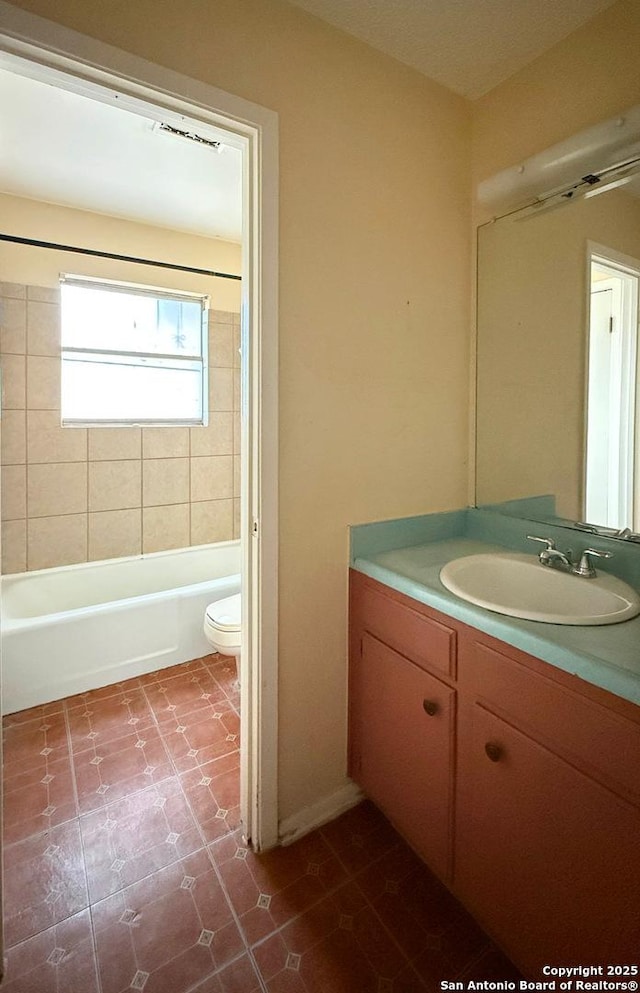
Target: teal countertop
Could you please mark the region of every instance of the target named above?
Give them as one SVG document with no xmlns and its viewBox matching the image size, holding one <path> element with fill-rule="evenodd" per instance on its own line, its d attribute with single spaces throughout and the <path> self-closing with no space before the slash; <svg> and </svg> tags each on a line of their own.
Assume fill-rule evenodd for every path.
<svg viewBox="0 0 640 993">
<path fill-rule="evenodd" d="M 440 569 L 452 559 L 481 552 L 527 551 L 534 554 L 525 534 L 546 534 L 554 530 L 524 521 L 514 528 L 513 518 L 507 521 L 503 531 L 495 513 L 471 510 L 358 526 L 351 530 L 351 565 L 358 571 L 464 623 L 621 697 L 640 705 L 640 616 L 619 624 L 596 626 L 576 626 L 549 624 L 505 616 L 464 601 L 446 589 L 439 580 Z M 614 542 L 616 553 L 622 561 L 616 573 L 638 588 L 635 569 L 640 567 L 640 547 L 620 549 L 622 542 Z M 560 549 L 567 545 L 566 529 L 556 540 Z M 611 548 L 607 540 L 598 539 L 597 548 Z M 587 543 L 573 540 L 576 551 Z"/>
</svg>

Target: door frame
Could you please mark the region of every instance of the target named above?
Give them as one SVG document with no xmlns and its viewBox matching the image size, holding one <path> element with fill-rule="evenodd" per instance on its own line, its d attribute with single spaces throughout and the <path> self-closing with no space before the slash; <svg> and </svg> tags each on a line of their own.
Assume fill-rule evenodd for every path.
<svg viewBox="0 0 640 993">
<path fill-rule="evenodd" d="M 145 105 L 179 121 L 185 117 L 204 128 L 221 129 L 235 137 L 243 148 L 243 223 L 241 349 L 242 353 L 241 454 L 242 635 L 241 808 L 244 830 L 256 850 L 268 849 L 278 843 L 277 754 L 278 732 L 277 661 L 278 565 L 278 116 L 271 110 L 88 37 L 0 0 L 0 68 L 20 67 L 23 72 L 101 100 L 140 111 Z"/>
</svg>

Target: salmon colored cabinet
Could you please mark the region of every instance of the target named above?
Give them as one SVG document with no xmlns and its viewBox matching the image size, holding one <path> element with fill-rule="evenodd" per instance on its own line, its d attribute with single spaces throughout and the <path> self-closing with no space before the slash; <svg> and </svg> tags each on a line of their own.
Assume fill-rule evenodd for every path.
<svg viewBox="0 0 640 993">
<path fill-rule="evenodd" d="M 452 768 L 455 691 L 414 664 L 365 631 L 362 636 L 361 657 L 353 675 L 352 689 L 358 702 L 353 714 L 360 730 L 354 738 L 352 773 L 367 795 L 384 811 L 400 832 L 441 877 L 447 878 L 450 870 L 452 807 Z"/>
<path fill-rule="evenodd" d="M 543 981 L 543 965 L 640 966 L 640 708 L 432 610 L 354 571 L 351 577 L 350 670 L 350 773 L 526 975 Z"/>
<path fill-rule="evenodd" d="M 350 713 L 350 774 L 430 866 L 444 881 L 450 878 L 452 856 L 453 778 L 455 743 L 455 689 L 448 683 L 455 664 L 455 633 L 450 627 L 434 620 L 422 606 L 394 596 L 354 572 L 351 592 Z"/>
</svg>

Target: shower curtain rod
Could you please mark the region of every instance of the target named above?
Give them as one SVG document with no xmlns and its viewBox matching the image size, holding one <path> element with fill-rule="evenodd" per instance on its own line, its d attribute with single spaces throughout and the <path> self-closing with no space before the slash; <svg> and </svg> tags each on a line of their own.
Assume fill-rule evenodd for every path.
<svg viewBox="0 0 640 993">
<path fill-rule="evenodd" d="M 112 253 L 26 238 L 0 233 L 0 241 L 62 251 L 118 261 L 136 263 L 189 273 L 240 281 L 242 276 L 200 268 Z"/>
</svg>

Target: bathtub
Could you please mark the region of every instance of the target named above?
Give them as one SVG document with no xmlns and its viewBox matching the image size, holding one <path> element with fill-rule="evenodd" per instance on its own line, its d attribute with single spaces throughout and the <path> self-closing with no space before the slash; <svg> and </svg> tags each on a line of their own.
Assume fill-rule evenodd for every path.
<svg viewBox="0 0 640 993">
<path fill-rule="evenodd" d="M 1 582 L 2 709 L 5 714 L 123 680 L 211 653 L 211 649 L 203 634 L 204 609 L 211 602 L 240 591 L 240 542 L 232 541 L 210 545 L 3 576 Z"/>
</svg>

